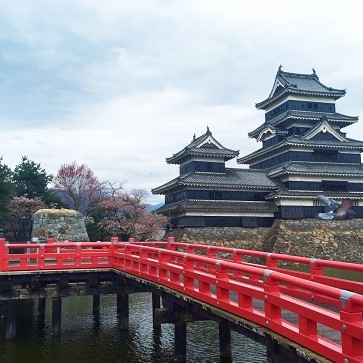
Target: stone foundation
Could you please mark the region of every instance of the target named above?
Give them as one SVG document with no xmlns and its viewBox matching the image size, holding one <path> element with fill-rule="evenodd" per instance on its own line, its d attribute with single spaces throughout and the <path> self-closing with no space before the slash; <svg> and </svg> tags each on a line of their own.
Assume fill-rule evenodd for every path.
<svg viewBox="0 0 363 363">
<path fill-rule="evenodd" d="M 268 228 L 215 227 L 175 229 L 170 235 L 174 235 L 175 240 L 190 243 L 198 243 L 236 248 L 261 250 L 269 252 L 289 254 L 324 259 L 358 263 L 363 263 L 363 219 L 357 219 L 339 221 L 335 220 L 331 221 L 326 221 L 315 219 L 291 220 L 276 220 L 272 226 Z"/>
<path fill-rule="evenodd" d="M 33 214 L 33 221 L 32 238 L 35 237 L 41 239 L 52 237 L 56 241 L 89 241 L 83 217 L 80 213 L 74 210 L 64 209 L 41 209 Z"/>
</svg>

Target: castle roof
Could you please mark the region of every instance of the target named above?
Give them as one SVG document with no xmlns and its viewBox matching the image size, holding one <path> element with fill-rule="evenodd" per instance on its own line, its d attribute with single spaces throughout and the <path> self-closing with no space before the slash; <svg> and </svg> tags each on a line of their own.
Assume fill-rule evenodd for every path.
<svg viewBox="0 0 363 363">
<path fill-rule="evenodd" d="M 327 149 L 346 150 L 363 151 L 363 142 L 361 141 L 345 137 L 345 135 L 331 128 L 328 123 L 323 121 L 303 135 L 290 135 L 280 142 L 270 147 L 260 149 L 250 154 L 238 159 L 237 162 L 241 164 L 251 164 L 254 159 L 270 154 L 270 155 L 277 152 L 282 153 L 279 149 L 295 147 L 313 149 Z M 318 133 L 322 134 L 326 134 L 326 137 L 316 137 Z"/>
<path fill-rule="evenodd" d="M 225 161 L 229 160 L 239 155 L 239 151 L 237 151 L 226 148 L 215 139 L 212 134 L 212 133 L 207 126 L 207 132 L 198 138 L 194 137 L 191 143 L 175 154 L 173 156 L 166 159 L 167 163 L 172 164 L 180 164 L 186 159 L 197 156 L 202 157 L 212 157 L 221 158 Z"/>
<path fill-rule="evenodd" d="M 153 189 L 152 194 L 163 194 L 167 191 L 181 186 L 201 187 L 210 188 L 215 188 L 215 187 L 228 189 L 232 188 L 241 190 L 248 189 L 258 189 L 271 190 L 276 188 L 276 184 L 267 177 L 265 171 L 252 169 L 244 169 L 226 168 L 225 173 L 201 172 L 196 172 L 183 176 L 178 177 L 159 187 Z"/>
<path fill-rule="evenodd" d="M 282 71 L 281 65 L 278 70 L 272 90 L 268 98 L 263 101 L 256 104 L 256 108 L 260 109 L 264 109 L 271 104 L 288 95 L 304 95 L 330 97 L 335 100 L 345 95 L 346 91 L 329 87 L 321 83 L 314 69 L 312 74 L 306 74 L 294 73 Z"/>
<path fill-rule="evenodd" d="M 220 200 L 208 200 L 188 199 L 184 199 L 184 200 L 177 202 L 165 205 L 156 210 L 155 212 L 160 213 L 164 213 L 169 211 L 178 210 L 181 212 L 189 212 L 193 211 L 204 212 L 214 212 L 218 213 L 225 212 L 237 212 L 243 215 L 243 213 L 257 213 L 255 212 L 264 213 L 272 213 L 277 211 L 277 207 L 273 202 L 265 201 L 252 201 Z"/>
<path fill-rule="evenodd" d="M 320 120 L 324 118 L 330 122 L 330 123 L 338 125 L 340 127 L 344 127 L 355 123 L 359 120 L 357 116 L 349 116 L 338 113 L 328 113 L 309 111 L 290 110 L 261 125 L 247 135 L 251 138 L 257 138 L 262 131 L 267 128 L 276 127 L 279 125 L 284 123 L 289 120 L 297 120 L 316 121 Z"/>
<path fill-rule="evenodd" d="M 313 175 L 325 177 L 336 177 L 334 176 L 343 177 L 357 177 L 361 178 L 363 174 L 363 165 L 356 163 L 346 163 L 326 162 L 322 163 L 320 162 L 292 161 L 287 163 L 283 164 L 269 170 L 267 175 L 272 178 L 287 174 L 292 175 Z"/>
<path fill-rule="evenodd" d="M 280 199 L 318 199 L 318 194 L 321 194 L 321 191 L 303 190 L 290 190 L 283 186 L 280 187 L 280 188 L 268 194 L 266 197 L 267 200 Z M 329 196 L 331 195 L 334 199 L 340 200 L 344 199 L 348 197 L 347 192 L 333 191 L 335 192 L 324 192 L 324 195 Z M 363 192 L 349 192 L 349 198 L 355 200 L 363 199 Z"/>
</svg>

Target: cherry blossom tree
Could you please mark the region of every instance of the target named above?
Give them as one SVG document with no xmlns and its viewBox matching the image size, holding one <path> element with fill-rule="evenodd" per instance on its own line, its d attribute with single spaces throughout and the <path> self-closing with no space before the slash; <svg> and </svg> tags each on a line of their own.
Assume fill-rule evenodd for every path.
<svg viewBox="0 0 363 363">
<path fill-rule="evenodd" d="M 158 214 L 154 214 L 147 210 L 146 205 L 143 200 L 148 193 L 142 189 L 137 189 L 129 193 L 119 190 L 113 194 L 102 198 L 97 204 L 102 216 L 98 223 L 99 227 L 105 230 L 111 235 L 116 235 L 125 240 L 133 236 L 136 240 L 159 239 L 162 228 L 166 225 L 167 221 L 166 217 Z"/>
<path fill-rule="evenodd" d="M 78 165 L 75 161 L 69 164 L 62 164 L 53 180 L 53 184 L 56 194 L 62 201 L 66 205 L 70 208 L 78 211 L 83 214 L 85 214 L 90 204 L 102 194 L 103 183 L 101 183 L 92 170 L 85 164 Z"/>
</svg>

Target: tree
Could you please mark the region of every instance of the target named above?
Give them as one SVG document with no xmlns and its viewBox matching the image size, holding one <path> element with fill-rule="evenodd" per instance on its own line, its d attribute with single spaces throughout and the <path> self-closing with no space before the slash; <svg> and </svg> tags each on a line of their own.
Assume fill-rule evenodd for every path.
<svg viewBox="0 0 363 363">
<path fill-rule="evenodd" d="M 103 183 L 101 183 L 90 168 L 84 164 L 78 165 L 75 161 L 70 164 L 63 164 L 58 171 L 57 174 L 53 180 L 53 185 L 59 198 L 69 207 L 78 211 L 83 214 L 85 214 L 89 206 L 95 199 L 99 197 L 102 192 Z"/>
<path fill-rule="evenodd" d="M 17 196 L 24 196 L 28 198 L 42 198 L 45 202 L 49 202 L 53 201 L 51 194 L 48 188 L 48 184 L 52 181 L 52 175 L 48 175 L 44 169 L 42 169 L 40 164 L 33 161 L 29 160 L 27 156 L 23 156 L 20 164 L 15 167 L 13 175 L 13 180 L 16 186 L 16 192 Z"/>
<path fill-rule="evenodd" d="M 33 198 L 31 199 L 24 196 L 19 197 L 14 197 L 10 202 L 10 206 L 9 221 L 11 229 L 14 234 L 15 241 L 20 241 L 24 242 L 30 239 L 31 234 L 32 220 L 33 213 L 34 213 L 40 209 L 45 208 L 46 204 L 38 197 Z"/>
<path fill-rule="evenodd" d="M 8 208 L 10 200 L 14 196 L 15 192 L 15 188 L 12 179 L 12 172 L 10 168 L 2 162 L 2 156 L 0 159 L 0 218 L 3 218 L 8 215 Z"/>
<path fill-rule="evenodd" d="M 147 210 L 143 200 L 147 193 L 142 189 L 138 189 L 129 193 L 123 192 L 119 190 L 110 195 L 104 197 L 96 204 L 101 211 L 102 218 L 97 224 L 103 229 L 107 231 L 111 235 L 116 235 L 123 239 L 127 239 L 133 237 L 139 240 L 143 240 L 159 238 L 161 229 L 166 225 L 167 219 L 166 217 L 158 214 L 154 214 Z"/>
</svg>

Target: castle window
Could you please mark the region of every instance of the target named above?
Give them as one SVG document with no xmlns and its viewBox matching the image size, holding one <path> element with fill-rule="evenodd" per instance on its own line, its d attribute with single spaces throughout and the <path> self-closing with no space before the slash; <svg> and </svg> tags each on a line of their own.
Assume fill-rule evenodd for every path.
<svg viewBox="0 0 363 363">
<path fill-rule="evenodd" d="M 336 161 L 338 157 L 338 152 L 334 150 L 314 150 L 314 160 L 317 161 Z"/>
<path fill-rule="evenodd" d="M 336 181 L 326 180 L 322 180 L 322 190 L 325 192 L 347 192 L 348 182 L 346 181 Z"/>
</svg>

